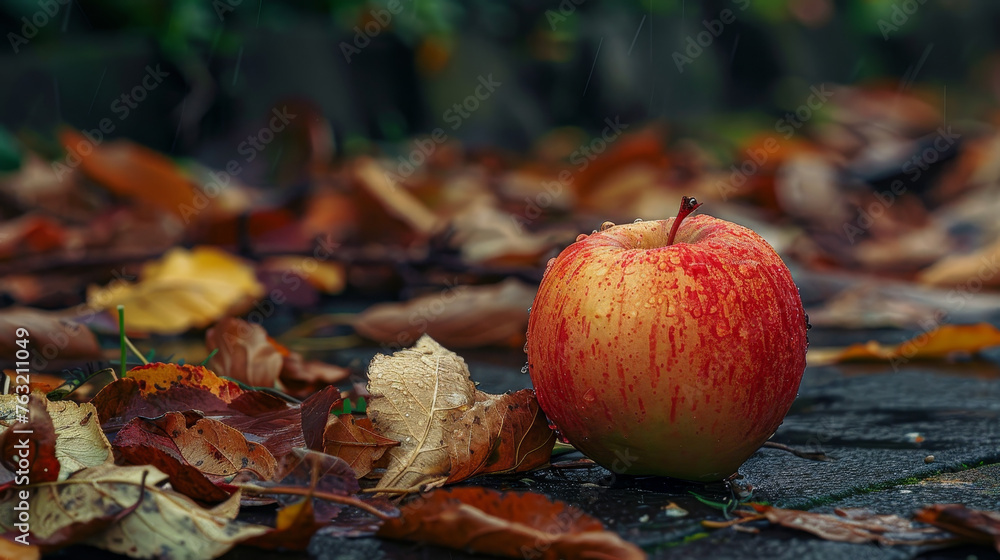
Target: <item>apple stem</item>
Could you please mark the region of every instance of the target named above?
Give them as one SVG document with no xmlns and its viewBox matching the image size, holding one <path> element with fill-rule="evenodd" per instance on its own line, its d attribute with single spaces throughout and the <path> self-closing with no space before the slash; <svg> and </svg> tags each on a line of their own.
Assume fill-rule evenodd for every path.
<svg viewBox="0 0 1000 560">
<path fill-rule="evenodd" d="M 682 221 L 703 204 L 699 203 L 695 197 L 682 196 L 679 210 L 670 230 L 666 245 L 672 245 L 674 241 L 677 232 Z"/>
</svg>

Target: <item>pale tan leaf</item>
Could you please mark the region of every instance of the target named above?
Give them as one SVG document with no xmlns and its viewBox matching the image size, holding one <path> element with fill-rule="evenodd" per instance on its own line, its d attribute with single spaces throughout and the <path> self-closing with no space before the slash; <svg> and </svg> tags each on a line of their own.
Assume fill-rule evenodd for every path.
<svg viewBox="0 0 1000 560">
<path fill-rule="evenodd" d="M 154 467 L 104 465 L 83 470 L 66 480 L 37 488 L 31 495 L 32 533 L 42 541 L 75 523 L 85 523 L 133 507 L 141 500 L 140 506 L 113 525 L 87 538 L 84 542 L 102 549 L 136 558 L 170 558 L 174 560 L 201 560 L 218 557 L 243 540 L 267 532 L 269 528 L 241 523 L 218 513 L 235 511 L 231 506 L 207 510 L 185 496 L 160 487 L 168 477 Z M 10 512 L 1 514 L 4 526 L 10 527 Z M 241 497 L 237 491 L 230 500 L 238 502 Z"/>
<path fill-rule="evenodd" d="M 426 334 L 413 347 L 396 352 L 391 357 L 380 354 L 374 357 L 369 367 L 369 391 L 372 396 L 367 412 L 378 430 L 383 436 L 399 441 L 400 445 L 389 450 L 390 463 L 386 473 L 378 484 L 378 488 L 416 488 L 429 485 L 438 485 L 447 480 L 451 464 L 446 438 L 452 437 L 446 430 L 451 412 L 467 410 L 474 402 L 476 390 L 463 359 L 442 347 Z"/>
<path fill-rule="evenodd" d="M 56 435 L 55 454 L 60 463 L 59 480 L 64 480 L 78 470 L 112 463 L 114 459 L 110 444 L 102 430 L 96 408 L 90 403 L 79 404 L 69 401 L 47 401 L 47 411 L 51 417 Z"/>
</svg>

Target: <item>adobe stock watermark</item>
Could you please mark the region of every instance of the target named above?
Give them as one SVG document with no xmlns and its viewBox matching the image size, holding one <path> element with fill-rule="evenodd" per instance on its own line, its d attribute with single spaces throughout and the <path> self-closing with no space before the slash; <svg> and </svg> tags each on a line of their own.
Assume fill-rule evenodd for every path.
<svg viewBox="0 0 1000 560">
<path fill-rule="evenodd" d="M 746 183 L 749 177 L 757 173 L 781 147 L 782 140 L 774 136 L 769 136 L 757 147 L 752 147 L 745 150 L 747 157 L 741 162 L 731 164 L 730 169 L 731 173 L 728 181 L 718 181 L 715 186 L 725 202 Z M 793 111 L 787 113 L 775 122 L 774 129 L 786 140 L 791 139 L 803 125 L 813 117 L 829 100 L 835 92 L 826 88 L 826 83 L 819 86 L 811 86 L 809 95 L 804 103 L 800 105 Z"/>
<path fill-rule="evenodd" d="M 570 154 L 569 161 L 574 166 L 574 170 L 564 169 L 557 175 L 557 181 L 542 181 L 543 191 L 537 193 L 532 197 L 524 197 L 525 207 L 521 214 L 511 214 L 510 217 L 517 231 L 521 232 L 529 225 L 542 216 L 543 212 L 552 205 L 557 197 L 573 184 L 576 175 L 586 170 L 592 162 L 607 150 L 610 145 L 620 138 L 630 124 L 620 122 L 620 117 L 616 115 L 613 121 L 609 116 L 604 121 L 606 125 L 602 130 L 601 134 L 580 146 Z"/>
<path fill-rule="evenodd" d="M 437 147 L 448 140 L 448 133 L 441 127 L 437 127 L 427 136 L 413 140 L 414 147 L 407 155 L 398 157 L 395 173 L 390 171 L 385 174 L 392 185 L 397 186 L 415 173 L 418 168 L 436 151 Z M 442 120 L 450 125 L 452 131 L 458 130 L 468 118 L 481 107 L 482 103 L 488 100 L 502 83 L 493 79 L 492 73 L 485 76 L 478 76 L 478 84 L 469 95 L 460 102 L 456 102 L 442 113 Z"/>
<path fill-rule="evenodd" d="M 863 236 L 897 199 L 908 191 L 907 182 L 901 179 L 896 179 L 890 184 L 889 189 L 882 191 L 874 191 L 873 195 L 876 200 L 870 203 L 865 207 L 859 207 L 857 216 L 853 222 L 844 222 L 843 228 L 846 239 L 853 245 L 857 240 L 859 236 Z M 930 166 L 939 161 L 944 153 L 960 139 L 961 135 L 953 132 L 950 126 L 943 126 L 938 129 L 932 144 L 908 160 L 901 166 L 901 170 L 907 177 L 910 183 L 914 183 L 920 179 Z"/>
<path fill-rule="evenodd" d="M 20 21 L 21 22 L 20 33 L 10 32 L 7 33 L 7 38 L 15 54 L 19 54 L 21 46 L 27 45 L 39 32 L 43 28 L 49 24 L 58 14 L 62 6 L 66 6 L 70 4 L 72 0 L 39 0 L 37 3 L 39 9 L 33 13 L 30 17 L 26 16 L 22 17 Z"/>
<path fill-rule="evenodd" d="M 182 219 L 186 225 L 210 204 L 211 200 L 217 198 L 230 183 L 232 179 L 240 174 L 244 169 L 239 159 L 229 159 L 222 171 L 209 171 L 209 180 L 193 198 L 190 204 L 182 204 L 178 209 Z M 249 165 L 288 125 L 297 115 L 289 112 L 286 106 L 279 108 L 272 108 L 271 115 L 268 125 L 259 129 L 256 133 L 249 135 L 237 147 L 237 153 L 243 157 L 242 162 Z"/>
<path fill-rule="evenodd" d="M 403 11 L 404 7 L 400 0 L 389 0 L 383 8 L 372 8 L 369 12 L 370 19 L 362 26 L 355 25 L 353 29 L 355 33 L 352 42 L 341 41 L 339 47 L 347 63 L 351 64 L 353 56 L 361 53 L 363 49 L 370 45 L 372 40 L 379 36 L 383 31 L 389 27 L 394 17 Z"/>
<path fill-rule="evenodd" d="M 83 137 L 75 146 L 67 147 L 67 152 L 63 160 L 52 161 L 51 166 L 59 182 L 82 162 L 82 158 L 88 156 L 104 141 L 106 136 L 114 132 L 117 126 L 116 122 L 109 117 L 104 117 L 98 123 L 97 128 L 80 130 Z M 155 67 L 147 65 L 145 74 L 137 85 L 113 100 L 109 107 L 110 111 L 115 114 L 120 122 L 128 118 L 133 111 L 170 75 L 157 64 Z"/>
<path fill-rule="evenodd" d="M 892 6 L 892 12 L 888 19 L 881 18 L 876 22 L 885 42 L 889 40 L 890 34 L 897 31 L 909 21 L 911 16 L 915 14 L 928 0 L 903 0 L 900 2 L 894 2 Z"/>
<path fill-rule="evenodd" d="M 726 26 L 736 21 L 736 13 L 733 9 L 726 8 L 720 11 L 717 18 L 703 20 L 702 25 L 706 28 L 694 35 L 689 35 L 685 40 L 684 52 L 674 51 L 671 56 L 679 73 L 683 73 L 685 65 L 691 64 L 702 55 L 705 49 L 709 48 L 724 31 Z M 740 13 L 744 11 L 750 6 L 750 0 L 731 0 Z"/>
</svg>

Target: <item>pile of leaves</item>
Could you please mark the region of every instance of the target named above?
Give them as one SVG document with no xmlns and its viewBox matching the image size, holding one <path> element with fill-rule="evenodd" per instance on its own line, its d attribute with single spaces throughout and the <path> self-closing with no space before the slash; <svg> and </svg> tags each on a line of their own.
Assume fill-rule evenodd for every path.
<svg viewBox="0 0 1000 560">
<path fill-rule="evenodd" d="M 411 348 L 375 358 L 370 367 L 370 382 L 366 394 L 343 394 L 331 385 L 299 403 L 278 393 L 249 389 L 202 366 L 154 363 L 132 369 L 84 403 L 50 399 L 41 393 L 0 396 L 0 451 L 0 521 L 8 549 L 36 555 L 81 543 L 137 558 L 212 558 L 238 544 L 279 549 L 303 549 L 315 531 L 347 535 L 375 535 L 518 557 L 526 550 L 537 549 L 541 558 L 581 558 L 596 547 L 612 558 L 642 558 L 643 554 L 582 512 L 537 494 L 505 494 L 480 488 L 427 491 L 478 475 L 527 471 L 548 465 L 555 438 L 530 389 L 497 396 L 477 391 L 463 359 L 425 335 Z M 273 525 L 252 524 L 237 519 L 243 509 L 263 507 L 275 512 Z M 18 464 L 18 450 L 26 445 L 29 461 Z M 30 525 L 30 535 L 23 536 L 18 523 Z M 397 497 L 424 493 L 400 504 Z M 28 511 L 29 520 L 19 519 L 19 511 Z M 366 403 L 367 414 L 353 413 Z M 358 512 L 343 517 L 345 507 Z"/>
</svg>

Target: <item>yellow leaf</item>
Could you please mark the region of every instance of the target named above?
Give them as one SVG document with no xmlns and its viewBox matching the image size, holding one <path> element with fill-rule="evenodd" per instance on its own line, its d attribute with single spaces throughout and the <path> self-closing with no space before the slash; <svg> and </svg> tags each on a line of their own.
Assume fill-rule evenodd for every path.
<svg viewBox="0 0 1000 560">
<path fill-rule="evenodd" d="M 141 280 L 135 284 L 113 282 L 104 288 L 89 287 L 87 296 L 88 304 L 100 310 L 114 310 L 118 304 L 126 307 L 126 329 L 145 333 L 176 334 L 197 327 L 205 327 L 226 315 L 245 311 L 253 300 L 264 294 L 264 287 L 257 281 L 253 268 L 241 260 L 223 251 L 209 247 L 199 247 L 190 251 L 175 247 L 160 259 L 146 264 L 141 273 Z"/>
<path fill-rule="evenodd" d="M 809 365 L 824 365 L 849 361 L 890 361 L 900 359 L 922 359 L 945 358 L 957 353 L 971 354 L 990 347 L 1000 345 L 1000 330 L 987 322 L 971 325 L 944 325 L 929 332 L 924 333 L 897 345 L 887 346 L 874 341 L 857 344 L 841 349 L 817 349 L 808 351 Z"/>
</svg>

